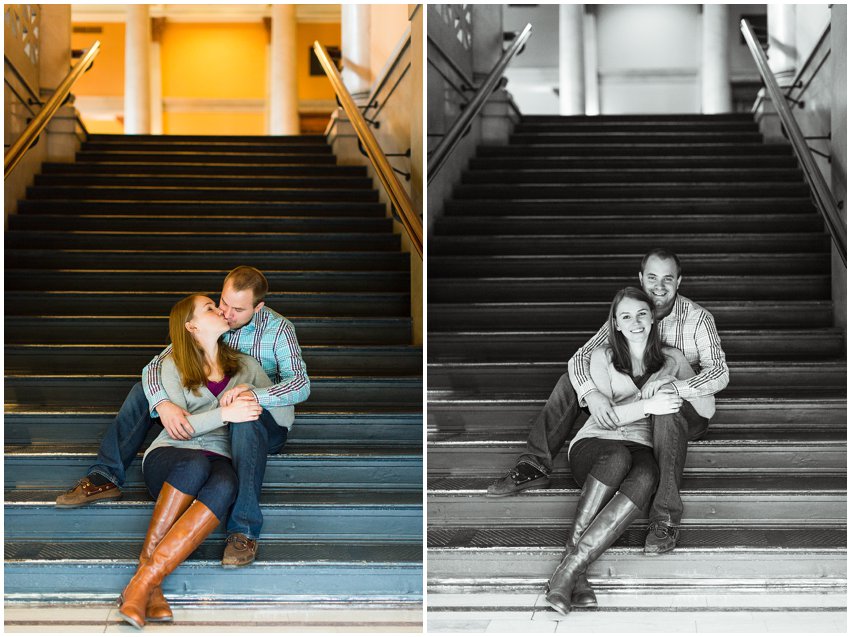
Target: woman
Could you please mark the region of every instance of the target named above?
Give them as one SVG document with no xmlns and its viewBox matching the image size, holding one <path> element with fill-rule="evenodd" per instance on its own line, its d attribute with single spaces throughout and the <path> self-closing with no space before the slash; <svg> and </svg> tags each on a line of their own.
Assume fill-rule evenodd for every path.
<svg viewBox="0 0 851 637">
<path fill-rule="evenodd" d="M 190 413 L 188 419 L 194 430 L 190 440 L 173 440 L 164 429 L 154 441 L 143 458 L 143 473 L 146 484 L 156 502 L 143 547 L 137 572 L 123 592 L 119 614 L 136 628 L 142 628 L 146 621 L 170 621 L 174 618 L 160 588 L 162 580 L 185 560 L 219 524 L 230 508 L 237 494 L 237 478 L 230 461 L 230 440 L 227 423 L 236 426 L 256 420 L 263 409 L 251 398 L 233 398 L 233 388 L 270 387 L 270 381 L 257 361 L 234 350 L 218 339 L 229 329 L 227 321 L 210 298 L 193 294 L 179 302 L 170 311 L 169 326 L 172 349 L 162 363 L 162 382 L 170 400 Z M 276 421 L 285 417 L 283 410 L 270 409 Z"/>
<path fill-rule="evenodd" d="M 693 376 L 694 372 L 679 349 L 662 346 L 651 300 L 643 291 L 634 287 L 627 287 L 617 293 L 610 307 L 608 344 L 591 353 L 590 372 L 598 390 L 611 399 L 618 419 L 617 428 L 610 429 L 591 416 L 569 446 L 568 458 L 573 478 L 582 488 L 564 558 L 548 582 L 547 601 L 558 613 L 567 614 L 573 606 L 592 607 L 598 604 L 586 576 L 586 569 L 617 539 L 648 505 L 658 480 L 658 468 L 653 454 L 651 416 L 677 413 L 683 401 L 677 394 L 657 391 L 668 382 Z M 690 400 L 699 414 L 712 416 L 715 398 L 709 396 Z"/>
</svg>

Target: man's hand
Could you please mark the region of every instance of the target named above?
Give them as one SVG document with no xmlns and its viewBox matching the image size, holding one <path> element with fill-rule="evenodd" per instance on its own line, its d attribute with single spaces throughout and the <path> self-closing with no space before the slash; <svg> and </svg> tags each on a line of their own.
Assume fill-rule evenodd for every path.
<svg viewBox="0 0 851 637">
<path fill-rule="evenodd" d="M 263 409 L 252 396 L 251 397 L 239 396 L 233 401 L 231 405 L 222 408 L 222 420 L 226 422 L 237 423 L 254 421 L 258 419 Z"/>
<path fill-rule="evenodd" d="M 673 389 L 669 390 L 660 389 L 654 396 L 644 401 L 645 413 L 656 415 L 661 415 L 677 413 L 683 404 L 683 399 L 679 397 Z"/>
<path fill-rule="evenodd" d="M 671 385 L 675 378 L 671 376 L 661 376 L 655 380 L 646 382 L 641 391 L 641 397 L 646 399 L 651 397 L 664 386 L 666 387 L 665 391 L 668 392 L 675 391 Z"/>
<path fill-rule="evenodd" d="M 595 390 L 585 396 L 590 413 L 603 428 L 613 430 L 618 427 L 618 418 L 615 413 L 611 400 L 599 391 Z"/>
<path fill-rule="evenodd" d="M 171 438 L 177 440 L 187 440 L 191 439 L 194 432 L 193 428 L 186 417 L 191 414 L 188 411 L 169 401 L 165 401 L 157 405 L 156 409 L 163 427 Z"/>
<path fill-rule="evenodd" d="M 226 407 L 233 403 L 234 399 L 245 391 L 250 389 L 249 385 L 243 384 L 239 384 L 221 394 L 219 398 L 219 403 L 221 407 Z"/>
</svg>

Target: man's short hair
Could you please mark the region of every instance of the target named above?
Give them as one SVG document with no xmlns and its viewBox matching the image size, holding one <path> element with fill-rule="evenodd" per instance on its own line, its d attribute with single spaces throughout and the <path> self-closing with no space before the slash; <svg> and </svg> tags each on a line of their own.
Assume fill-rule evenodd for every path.
<svg viewBox="0 0 851 637">
<path fill-rule="evenodd" d="M 254 308 L 259 303 L 264 300 L 269 288 L 268 282 L 264 274 L 254 267 L 241 265 L 235 268 L 229 272 L 224 281 L 224 285 L 230 282 L 235 291 L 240 292 L 247 289 L 252 291 Z"/>
<path fill-rule="evenodd" d="M 662 248 L 654 248 L 647 253 L 643 258 L 641 264 L 641 272 L 644 273 L 647 261 L 654 256 L 663 260 L 672 260 L 675 262 L 677 270 L 677 279 L 682 275 L 682 266 L 679 257 L 674 253 Z"/>
</svg>

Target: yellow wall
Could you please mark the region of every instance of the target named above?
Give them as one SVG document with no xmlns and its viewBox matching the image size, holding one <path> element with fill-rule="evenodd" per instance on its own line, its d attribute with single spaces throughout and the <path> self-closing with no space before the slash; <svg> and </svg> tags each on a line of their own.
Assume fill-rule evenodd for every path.
<svg viewBox="0 0 851 637">
<path fill-rule="evenodd" d="M 72 49 L 87 49 L 98 39 L 102 44 L 101 50 L 92 67 L 78 82 L 75 86 L 74 93 L 79 95 L 94 96 L 122 96 L 124 91 L 124 69 L 125 25 L 118 23 L 105 23 L 101 24 L 87 23 L 74 23 L 73 27 L 96 27 L 101 29 L 101 33 L 72 33 L 71 43 Z"/>
<path fill-rule="evenodd" d="M 390 4 L 386 5 L 372 4 L 370 12 L 370 25 L 371 29 L 370 48 L 370 62 L 372 81 L 375 82 L 406 30 L 409 24 L 409 15 L 408 4 Z"/>
<path fill-rule="evenodd" d="M 334 91 L 325 75 L 317 76 L 309 76 L 309 55 L 315 40 L 327 47 L 332 46 L 341 47 L 341 29 L 340 24 L 318 23 L 304 23 L 298 25 L 297 36 L 297 65 L 299 98 L 309 100 L 335 100 Z"/>
</svg>

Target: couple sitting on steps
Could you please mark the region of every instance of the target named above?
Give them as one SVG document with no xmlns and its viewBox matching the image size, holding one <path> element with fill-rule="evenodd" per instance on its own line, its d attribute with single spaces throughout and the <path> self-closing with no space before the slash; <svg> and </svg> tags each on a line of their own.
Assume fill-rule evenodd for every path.
<svg viewBox="0 0 851 637">
<path fill-rule="evenodd" d="M 562 560 L 547 584 L 547 603 L 564 615 L 573 607 L 597 607 L 597 600 L 586 576 L 587 567 L 609 548 L 649 504 L 649 527 L 644 550 L 648 555 L 670 552 L 678 542 L 683 506 L 679 491 L 685 463 L 688 441 L 703 437 L 715 410 L 713 395 L 728 385 L 729 373 L 713 317 L 704 308 L 677 293 L 682 273 L 679 257 L 663 249 L 653 249 L 642 260 L 639 278 L 642 290 L 631 286 L 618 292 L 611 305 L 608 322 L 575 353 L 531 429 L 524 454 L 519 457 L 515 467 L 487 488 L 490 497 L 505 497 L 532 487 L 547 487 L 554 458 L 576 427 L 582 425 L 569 446 L 568 460 L 573 478 L 582 489 Z"/>
<path fill-rule="evenodd" d="M 156 502 L 141 553 L 139 567 L 121 597 L 120 615 L 138 629 L 148 621 L 172 621 L 172 614 L 159 585 L 227 517 L 227 542 L 222 562 L 225 567 L 245 566 L 255 559 L 257 541 L 263 522 L 259 499 L 268 454 L 282 451 L 294 419 L 294 404 L 304 401 L 310 393 L 310 384 L 292 323 L 263 304 L 269 286 L 262 272 L 248 266 L 238 266 L 225 277 L 218 308 L 210 298 L 196 294 L 183 299 L 173 306 L 168 320 L 171 345 L 146 366 L 102 440 L 96 463 L 74 487 L 57 498 L 57 507 L 79 507 L 93 501 L 120 497 L 126 470 L 140 450 L 152 425 L 164 427 L 143 456 L 144 481 Z"/>
</svg>

